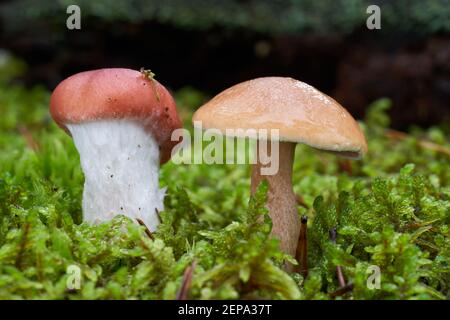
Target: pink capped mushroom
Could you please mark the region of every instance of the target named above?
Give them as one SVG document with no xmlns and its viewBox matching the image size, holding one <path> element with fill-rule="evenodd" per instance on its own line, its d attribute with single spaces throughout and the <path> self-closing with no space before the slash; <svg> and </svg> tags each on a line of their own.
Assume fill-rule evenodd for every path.
<svg viewBox="0 0 450 320">
<path fill-rule="evenodd" d="M 181 121 L 177 113 L 175 103 L 170 93 L 145 70 L 137 71 L 129 69 L 111 68 L 78 73 L 62 81 L 53 92 L 50 102 L 50 113 L 57 124 L 71 136 L 80 155 L 81 166 L 85 176 L 82 206 L 85 221 L 97 223 L 109 220 L 119 214 L 142 220 L 151 231 L 155 230 L 159 222 L 157 211 L 163 210 L 163 201 L 165 190 L 159 188 L 159 166 L 170 159 L 171 150 L 177 142 L 170 139 L 172 131 L 181 127 Z"/>
</svg>

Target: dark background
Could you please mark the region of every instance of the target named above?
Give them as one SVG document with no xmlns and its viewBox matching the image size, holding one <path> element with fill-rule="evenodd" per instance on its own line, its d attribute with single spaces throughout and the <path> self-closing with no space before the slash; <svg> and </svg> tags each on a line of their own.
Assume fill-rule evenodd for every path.
<svg viewBox="0 0 450 320">
<path fill-rule="evenodd" d="M 132 1 L 106 0 L 89 1 L 19 0 L 0 2 L 0 46 L 26 62 L 30 68 L 19 80 L 27 85 L 43 84 L 51 90 L 64 78 L 79 71 L 105 67 L 149 68 L 156 73 L 156 78 L 171 90 L 178 90 L 188 86 L 202 91 L 211 96 L 236 83 L 260 76 L 290 76 L 308 83 L 334 97 L 357 117 L 362 117 L 368 104 L 381 97 L 389 97 L 394 105 L 390 111 L 395 128 L 405 129 L 412 125 L 429 126 L 450 121 L 450 0 L 388 0 L 382 1 L 348 0 L 326 1 L 314 0 L 259 1 L 247 0 L 213 1 L 200 0 Z M 366 7 L 374 3 L 381 7 L 381 30 L 366 29 Z M 66 29 L 67 5 L 78 4 L 81 9 L 81 30 Z"/>
</svg>

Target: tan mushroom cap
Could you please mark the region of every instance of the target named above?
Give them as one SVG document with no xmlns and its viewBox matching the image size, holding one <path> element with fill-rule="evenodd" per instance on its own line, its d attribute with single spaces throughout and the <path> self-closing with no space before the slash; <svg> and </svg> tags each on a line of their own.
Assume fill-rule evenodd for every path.
<svg viewBox="0 0 450 320">
<path fill-rule="evenodd" d="M 193 117 L 193 122 L 201 121 L 202 129 L 219 129 L 224 135 L 233 136 L 238 136 L 238 134 L 226 132 L 225 129 L 268 129 L 279 129 L 279 141 L 302 143 L 318 149 L 337 153 L 342 156 L 354 158 L 360 158 L 367 150 L 367 144 L 363 133 L 354 118 L 335 100 L 311 86 L 295 79 L 282 77 L 263 77 L 243 82 L 227 89 L 216 96 L 197 110 Z"/>
</svg>

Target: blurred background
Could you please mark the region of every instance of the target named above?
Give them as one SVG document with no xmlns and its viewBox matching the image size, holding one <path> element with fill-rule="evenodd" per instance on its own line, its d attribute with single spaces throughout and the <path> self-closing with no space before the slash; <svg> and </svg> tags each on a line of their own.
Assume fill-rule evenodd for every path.
<svg viewBox="0 0 450 320">
<path fill-rule="evenodd" d="M 198 102 L 238 82 L 261 76 L 290 76 L 311 84 L 336 99 L 358 118 L 362 118 L 368 105 L 378 98 L 387 97 L 393 102 L 390 111 L 393 127 L 406 130 L 413 125 L 428 127 L 450 121 L 450 0 L 335 0 L 331 1 L 309 0 L 209 0 L 167 0 L 163 1 L 123 0 L 18 0 L 0 2 L 0 60 L 13 56 L 24 71 L 8 81 L 17 82 L 29 87 L 39 84 L 51 90 L 67 76 L 85 70 L 106 67 L 150 68 L 155 73 L 157 79 L 170 89 Z M 381 7 L 381 30 L 369 30 L 365 22 L 370 15 L 365 11 L 371 3 Z M 81 8 L 81 30 L 67 30 L 67 7 L 74 4 Z"/>
</svg>

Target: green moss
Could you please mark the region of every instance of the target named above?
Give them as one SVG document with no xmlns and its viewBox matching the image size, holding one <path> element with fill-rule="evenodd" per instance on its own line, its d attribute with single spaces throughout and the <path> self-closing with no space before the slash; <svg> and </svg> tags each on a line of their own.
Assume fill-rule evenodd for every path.
<svg viewBox="0 0 450 320">
<path fill-rule="evenodd" d="M 309 275 L 305 280 L 298 274 L 286 274 L 281 267 L 287 257 L 279 251 L 277 240 L 268 238 L 271 226 L 265 207 L 267 185 L 262 184 L 254 198 L 249 197 L 249 167 L 245 165 L 163 165 L 160 184 L 168 186 L 168 195 L 165 200 L 166 210 L 161 213 L 162 224 L 151 240 L 143 228 L 120 216 L 109 222 L 96 226 L 81 223 L 81 199 L 83 180 L 78 155 L 70 138 L 51 121 L 48 112 L 49 93 L 41 88 L 27 89 L 0 81 L 0 257 L 0 299 L 157 299 L 173 299 L 181 285 L 184 271 L 195 259 L 196 265 L 189 294 L 193 298 L 220 298 L 330 299 L 330 293 L 339 288 L 335 266 L 341 266 L 346 280 L 353 283 L 353 290 L 338 298 L 347 299 L 444 299 L 449 297 L 450 253 L 449 225 L 450 215 L 449 156 L 422 146 L 418 138 L 425 138 L 449 149 L 447 133 L 437 127 L 424 131 L 415 130 L 414 134 L 398 142 L 384 135 L 390 119 L 384 113 L 390 103 L 382 99 L 371 107 L 364 124 L 370 151 L 365 160 L 351 162 L 351 174 L 342 168 L 342 159 L 302 146 L 297 148 L 293 182 L 295 192 L 302 195 L 307 208 L 299 206 L 299 213 L 308 215 L 308 251 Z M 69 290 L 66 283 L 70 275 L 66 269 L 72 265 L 78 266 L 82 271 L 81 290 Z M 380 290 L 367 288 L 368 268 L 372 265 L 379 266 L 381 273 Z M 183 99 L 179 105 L 187 123 L 191 114 L 189 100 L 200 101 L 199 92 L 194 92 L 195 99 Z M 335 244 L 329 240 L 329 231 L 336 227 L 337 239 Z M 182 97 L 192 96 L 184 89 Z"/>
</svg>

